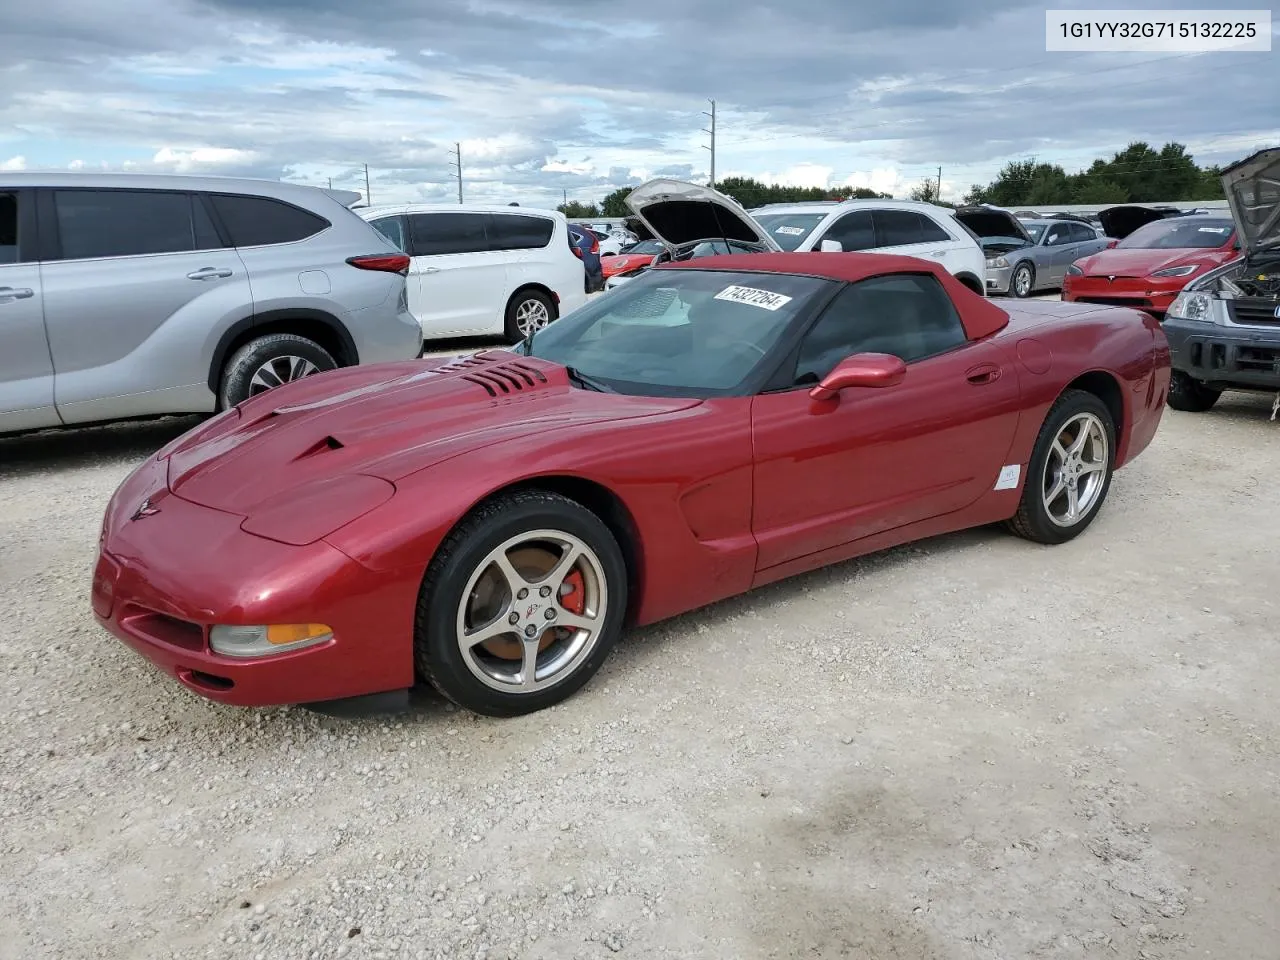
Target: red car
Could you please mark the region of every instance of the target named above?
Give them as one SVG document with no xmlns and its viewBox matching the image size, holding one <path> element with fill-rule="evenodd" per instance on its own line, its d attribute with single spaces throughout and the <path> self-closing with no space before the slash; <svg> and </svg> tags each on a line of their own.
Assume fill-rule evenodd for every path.
<svg viewBox="0 0 1280 960">
<path fill-rule="evenodd" d="M 666 247 L 658 240 L 644 240 L 631 245 L 616 255 L 608 255 L 601 258 L 601 264 L 605 278 L 627 271 L 640 269 L 649 265 L 656 255 L 662 252 Z"/>
<path fill-rule="evenodd" d="M 1107 495 L 1113 472 L 1147 448 L 1161 419 L 1170 375 L 1168 345 L 1156 319 L 1133 311 L 1028 301 L 997 305 L 974 293 L 933 262 L 881 254 L 783 253 L 721 256 L 656 268 L 506 350 L 329 371 L 260 394 L 173 441 L 127 477 L 107 506 L 91 593 L 93 613 L 110 631 L 184 686 L 213 700 L 239 705 L 305 704 L 332 711 L 402 705 L 412 684 L 423 678 L 460 705 L 488 715 L 518 715 L 560 702 L 587 682 L 627 626 L 652 623 L 805 571 L 905 542 L 1000 521 L 1032 542 L 1061 544 L 1088 528 Z"/>
<path fill-rule="evenodd" d="M 1061 300 L 1134 307 L 1162 317 L 1185 284 L 1211 270 L 1239 257 L 1240 249 L 1233 221 L 1228 217 L 1194 215 L 1155 220 L 1129 233 L 1114 246 L 1077 261 L 1066 270 Z"/>
</svg>

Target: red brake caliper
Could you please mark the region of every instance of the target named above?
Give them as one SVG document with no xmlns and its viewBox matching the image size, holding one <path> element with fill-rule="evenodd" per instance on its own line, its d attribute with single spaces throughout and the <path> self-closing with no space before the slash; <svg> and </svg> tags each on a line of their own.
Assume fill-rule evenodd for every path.
<svg viewBox="0 0 1280 960">
<path fill-rule="evenodd" d="M 582 574 L 577 569 L 566 576 L 559 590 L 559 597 L 560 605 L 568 612 L 577 615 L 581 615 L 585 608 L 585 586 Z"/>
</svg>

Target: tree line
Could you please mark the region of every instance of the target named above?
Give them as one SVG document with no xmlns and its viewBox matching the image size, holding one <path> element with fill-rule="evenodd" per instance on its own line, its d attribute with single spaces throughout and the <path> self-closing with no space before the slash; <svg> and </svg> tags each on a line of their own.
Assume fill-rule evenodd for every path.
<svg viewBox="0 0 1280 960">
<path fill-rule="evenodd" d="M 1110 159 L 1097 159 L 1085 170 L 1069 174 L 1062 166 L 1028 159 L 1009 161 L 993 181 L 985 185 L 973 184 L 962 200 L 967 204 L 987 203 L 1007 207 L 1039 207 L 1076 204 L 1111 204 L 1224 199 L 1218 166 L 1199 167 L 1183 145 L 1172 141 L 1157 150 L 1139 140 L 1116 152 Z M 888 199 L 893 195 L 862 188 L 844 187 L 822 188 L 767 184 L 751 178 L 729 177 L 716 184 L 716 188 L 748 209 L 769 203 L 838 200 L 853 198 Z M 632 217 L 624 201 L 633 188 L 625 187 L 612 191 L 600 204 L 571 201 L 556 208 L 572 219 Z M 953 206 L 939 199 L 937 180 L 925 179 L 910 191 L 911 199 Z"/>
<path fill-rule="evenodd" d="M 973 185 L 963 199 L 965 203 L 985 203 L 1007 207 L 1039 207 L 1074 204 L 1110 204 L 1218 200 L 1225 197 L 1220 181 L 1221 167 L 1215 166 L 1199 167 L 1182 144 L 1171 142 L 1156 150 L 1144 142 L 1133 142 L 1107 160 L 1097 159 L 1085 170 L 1069 174 L 1059 165 L 1026 160 L 1009 161 L 993 181 L 986 185 Z"/>
<path fill-rule="evenodd" d="M 822 201 L 827 200 L 891 198 L 891 194 L 873 191 L 865 188 L 843 187 L 799 187 L 780 184 L 766 184 L 752 178 L 728 177 L 715 184 L 717 190 L 731 197 L 743 207 L 748 209 L 769 203 Z M 556 208 L 570 219 L 613 218 L 630 218 L 631 214 L 624 201 L 633 188 L 625 187 L 612 191 L 600 204 L 571 201 Z"/>
</svg>

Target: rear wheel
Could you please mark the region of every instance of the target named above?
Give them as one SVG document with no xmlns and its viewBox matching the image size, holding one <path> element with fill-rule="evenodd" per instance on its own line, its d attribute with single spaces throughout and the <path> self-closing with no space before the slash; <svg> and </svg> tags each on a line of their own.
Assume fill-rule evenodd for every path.
<svg viewBox="0 0 1280 960">
<path fill-rule="evenodd" d="M 1030 460 L 1018 512 L 1008 523 L 1010 530 L 1027 539 L 1044 544 L 1060 544 L 1076 537 L 1090 525 L 1107 496 L 1113 471 L 1115 427 L 1108 408 L 1095 394 L 1079 390 L 1067 390 L 1051 409 L 1042 427 Z"/>
<path fill-rule="evenodd" d="M 1180 371 L 1172 372 L 1167 399 L 1168 405 L 1175 410 L 1187 412 L 1205 412 L 1213 407 L 1221 395 L 1222 391 L 1209 388 L 1201 382 Z"/>
<path fill-rule="evenodd" d="M 515 716 L 543 709 L 570 697 L 596 673 L 620 634 L 627 601 L 627 575 L 621 549 L 607 526 L 587 508 L 565 497 L 541 491 L 522 491 L 496 500 L 477 509 L 450 534 L 429 567 L 420 592 L 415 631 L 415 659 L 418 669 L 445 697 L 470 710 L 492 716 Z"/>
<path fill-rule="evenodd" d="M 226 409 L 277 386 L 337 367 L 337 362 L 329 353 L 312 340 L 293 334 L 271 334 L 250 341 L 239 348 L 226 363 L 221 380 L 219 399 L 220 409 Z"/>
<path fill-rule="evenodd" d="M 555 307 L 550 297 L 538 290 L 529 289 L 519 291 L 509 300 L 505 316 L 505 333 L 509 342 L 516 343 L 522 340 L 551 323 L 556 317 Z"/>
</svg>

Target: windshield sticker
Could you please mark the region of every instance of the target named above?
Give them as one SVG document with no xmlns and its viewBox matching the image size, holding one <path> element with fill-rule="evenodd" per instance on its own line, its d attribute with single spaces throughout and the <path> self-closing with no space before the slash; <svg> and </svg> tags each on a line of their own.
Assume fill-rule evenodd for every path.
<svg viewBox="0 0 1280 960">
<path fill-rule="evenodd" d="M 777 227 L 774 233 L 789 236 L 802 236 L 805 232 L 804 228 L 786 225 Z"/>
<path fill-rule="evenodd" d="M 1212 233 L 1221 235 L 1228 232 L 1229 228 L 1223 227 L 1199 227 L 1198 232 Z"/>
<path fill-rule="evenodd" d="M 727 287 L 715 295 L 714 299 L 728 301 L 756 306 L 772 311 L 776 311 L 791 301 L 792 297 L 761 289 L 734 285 Z"/>
</svg>

